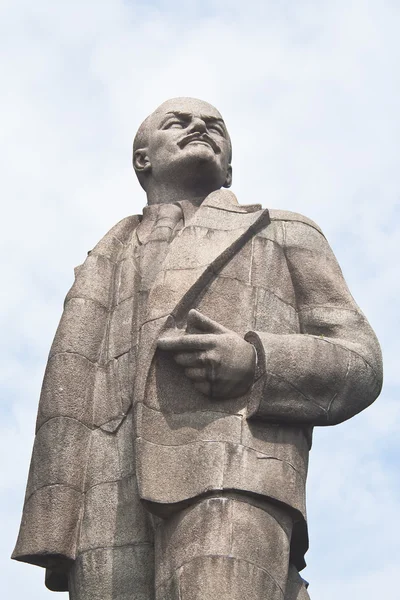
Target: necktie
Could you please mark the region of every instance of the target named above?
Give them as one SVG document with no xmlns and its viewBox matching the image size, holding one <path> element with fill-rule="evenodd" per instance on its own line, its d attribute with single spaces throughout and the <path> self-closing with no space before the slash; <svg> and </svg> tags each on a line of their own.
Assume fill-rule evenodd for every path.
<svg viewBox="0 0 400 600">
<path fill-rule="evenodd" d="M 178 223 L 182 217 L 182 208 L 177 204 L 161 204 L 148 241 L 168 242 L 171 240 L 173 232 Z"/>
<path fill-rule="evenodd" d="M 168 250 L 169 243 L 172 241 L 174 231 L 181 220 L 183 215 L 180 205 L 176 204 L 160 204 L 152 229 L 146 241 L 141 248 L 141 290 L 149 290 L 157 275 L 161 269 Z"/>
</svg>

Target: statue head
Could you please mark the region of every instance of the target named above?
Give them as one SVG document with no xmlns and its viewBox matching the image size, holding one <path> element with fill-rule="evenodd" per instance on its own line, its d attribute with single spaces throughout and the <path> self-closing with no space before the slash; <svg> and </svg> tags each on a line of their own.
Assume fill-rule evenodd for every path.
<svg viewBox="0 0 400 600">
<path fill-rule="evenodd" d="M 231 158 L 232 154 L 231 143 L 229 135 L 221 115 L 212 105 L 197 99 L 181 97 L 168 100 L 159 106 L 140 126 L 133 142 L 133 165 L 140 183 L 149 196 L 150 187 L 176 188 L 177 193 L 188 191 L 205 195 L 222 187 L 230 187 L 232 178 Z"/>
</svg>

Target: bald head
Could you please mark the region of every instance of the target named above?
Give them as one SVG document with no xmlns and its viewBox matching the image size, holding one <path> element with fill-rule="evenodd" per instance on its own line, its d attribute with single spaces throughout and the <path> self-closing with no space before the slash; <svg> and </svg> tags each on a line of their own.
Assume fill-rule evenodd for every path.
<svg viewBox="0 0 400 600">
<path fill-rule="evenodd" d="M 133 142 L 133 165 L 142 187 L 147 191 L 150 180 L 158 177 L 159 174 L 169 168 L 171 173 L 175 178 L 180 175 L 183 180 L 193 168 L 197 159 L 197 172 L 199 176 L 207 177 L 207 169 L 203 169 L 207 162 L 211 165 L 219 166 L 224 173 L 223 181 L 219 184 L 229 187 L 231 178 L 231 169 L 230 165 L 232 152 L 230 138 L 222 117 L 218 110 L 210 104 L 198 99 L 183 97 L 179 97 L 168 100 L 162 104 L 150 115 L 140 125 Z M 181 167 L 178 174 L 176 168 L 181 161 Z M 164 164 L 159 162 L 162 153 Z"/>
</svg>

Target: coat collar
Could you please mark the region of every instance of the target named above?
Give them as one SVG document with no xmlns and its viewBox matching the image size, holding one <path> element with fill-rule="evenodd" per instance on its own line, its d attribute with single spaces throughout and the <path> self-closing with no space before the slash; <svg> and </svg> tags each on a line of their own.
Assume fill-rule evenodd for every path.
<svg viewBox="0 0 400 600">
<path fill-rule="evenodd" d="M 219 190 L 210 194 L 204 201 L 198 209 L 192 205 L 189 201 L 178 201 L 177 204 L 181 205 L 184 221 L 185 228 L 192 220 L 201 208 L 208 207 L 235 213 L 248 213 L 258 211 L 262 208 L 260 204 L 246 205 L 239 205 L 236 197 L 231 191 L 225 190 Z M 143 208 L 143 214 L 140 218 L 140 222 L 136 230 L 136 235 L 140 243 L 144 243 L 152 228 L 153 224 L 157 217 L 158 211 L 160 204 L 148 205 Z"/>
<path fill-rule="evenodd" d="M 225 210 L 229 212 L 242 213 L 250 213 L 262 210 L 262 206 L 260 204 L 244 205 L 240 205 L 234 193 L 228 190 L 221 189 L 212 193 L 205 199 L 200 208 L 205 207 L 210 207 L 221 210 Z"/>
</svg>

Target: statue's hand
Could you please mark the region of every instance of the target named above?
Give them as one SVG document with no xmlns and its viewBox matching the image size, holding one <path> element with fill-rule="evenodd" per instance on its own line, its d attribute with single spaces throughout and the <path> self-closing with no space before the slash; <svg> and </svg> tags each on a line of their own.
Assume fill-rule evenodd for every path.
<svg viewBox="0 0 400 600">
<path fill-rule="evenodd" d="M 173 353 L 174 359 L 184 370 L 186 376 L 192 381 L 194 386 L 203 394 L 212 397 L 232 398 L 240 396 L 247 392 L 254 380 L 256 364 L 256 353 L 253 346 L 236 333 L 224 327 L 193 309 L 189 312 L 186 332 L 178 337 L 164 337 L 159 339 L 158 348 Z"/>
</svg>

